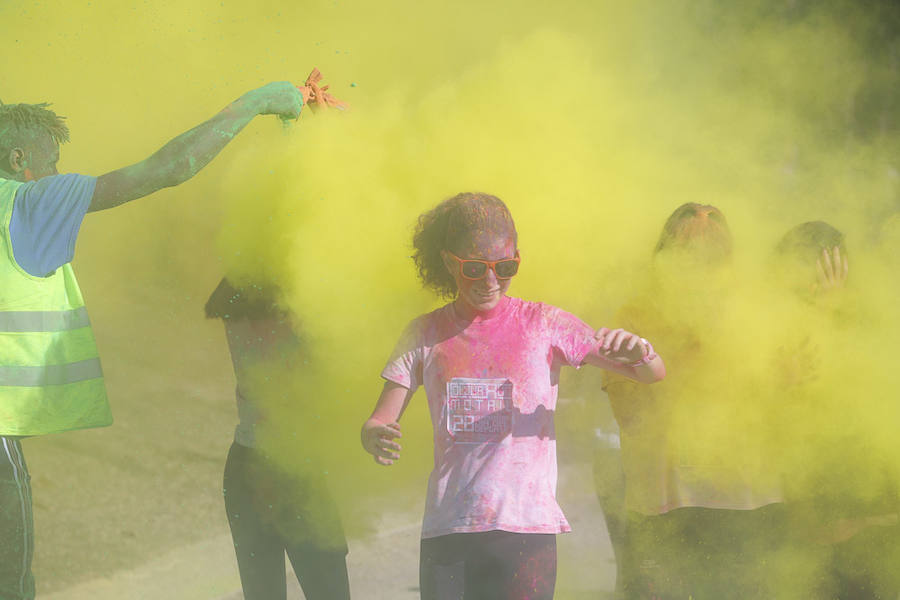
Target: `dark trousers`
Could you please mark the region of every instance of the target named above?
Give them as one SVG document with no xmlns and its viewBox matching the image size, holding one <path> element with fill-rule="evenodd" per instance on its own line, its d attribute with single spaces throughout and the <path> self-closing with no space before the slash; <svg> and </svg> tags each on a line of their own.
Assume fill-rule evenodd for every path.
<svg viewBox="0 0 900 600">
<path fill-rule="evenodd" d="M 501 531 L 455 534 L 423 539 L 421 543 L 420 568 L 421 600 L 552 600 L 554 593 L 557 563 L 556 536 L 551 534 L 524 534 Z"/>
<path fill-rule="evenodd" d="M 286 598 L 285 552 L 290 560 L 307 600 L 348 600 L 350 596 L 346 561 L 347 547 L 335 506 L 322 481 L 312 474 L 290 474 L 280 469 L 258 450 L 233 443 L 229 452 L 224 475 L 224 489 L 225 505 L 233 539 L 245 600 L 282 600 Z"/>
<path fill-rule="evenodd" d="M 15 438 L 0 437 L 0 600 L 31 600 L 35 593 L 33 575 L 31 571 L 34 538 L 30 478 L 19 440 Z"/>
<path fill-rule="evenodd" d="M 595 489 L 598 501 L 602 510 L 616 561 L 616 585 L 613 597 L 617 599 L 623 598 L 626 575 L 624 570 L 626 561 L 626 541 L 627 515 L 625 507 L 625 478 L 619 449 L 605 446 L 595 448 L 593 469 Z"/>
<path fill-rule="evenodd" d="M 896 600 L 900 595 L 900 526 L 871 526 L 846 541 L 833 545 L 830 566 L 831 584 L 821 596 L 843 600 Z"/>
<path fill-rule="evenodd" d="M 647 516 L 629 513 L 628 518 L 623 588 L 627 600 L 719 600 L 733 598 L 743 600 L 769 600 L 776 598 L 810 598 L 791 590 L 784 583 L 783 569 L 801 566 L 785 560 L 785 533 L 787 517 L 784 505 L 775 504 L 753 510 L 725 510 L 694 507 L 676 509 L 663 515 Z"/>
</svg>

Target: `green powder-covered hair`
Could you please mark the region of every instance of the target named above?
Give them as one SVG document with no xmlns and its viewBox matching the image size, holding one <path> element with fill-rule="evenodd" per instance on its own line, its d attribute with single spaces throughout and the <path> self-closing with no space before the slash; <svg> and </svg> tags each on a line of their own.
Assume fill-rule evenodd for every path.
<svg viewBox="0 0 900 600">
<path fill-rule="evenodd" d="M 0 100 L 0 148 L 7 149 L 22 145 L 26 141 L 26 136 L 35 132 L 43 132 L 49 135 L 54 142 L 60 145 L 69 141 L 69 129 L 65 122 L 65 118 L 48 109 L 49 103 L 27 104 L 4 104 Z"/>
</svg>

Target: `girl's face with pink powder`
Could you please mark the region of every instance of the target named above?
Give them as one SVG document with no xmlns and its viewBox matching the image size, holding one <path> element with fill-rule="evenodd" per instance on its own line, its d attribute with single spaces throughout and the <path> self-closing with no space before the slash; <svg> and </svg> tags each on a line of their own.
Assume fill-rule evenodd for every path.
<svg viewBox="0 0 900 600">
<path fill-rule="evenodd" d="M 460 263 L 447 253 L 443 251 L 444 264 L 454 278 L 458 289 L 457 305 L 466 311 L 482 312 L 491 310 L 496 307 L 509 288 L 511 279 L 498 279 L 493 269 L 488 269 L 485 276 L 481 279 L 473 280 L 463 277 L 460 271 Z M 516 258 L 516 244 L 509 235 L 489 232 L 481 232 L 472 235 L 468 242 L 460 245 L 453 253 L 461 259 L 474 259 L 492 261 Z"/>
</svg>

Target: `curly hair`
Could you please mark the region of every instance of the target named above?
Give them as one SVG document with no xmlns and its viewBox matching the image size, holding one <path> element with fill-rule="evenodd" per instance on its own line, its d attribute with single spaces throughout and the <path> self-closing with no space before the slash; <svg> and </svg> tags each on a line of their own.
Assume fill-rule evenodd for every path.
<svg viewBox="0 0 900 600">
<path fill-rule="evenodd" d="M 704 258 L 713 262 L 722 262 L 728 260 L 732 253 L 732 237 L 726 219 L 719 209 L 711 205 L 703 205 L 696 203 L 686 203 L 677 208 L 671 215 L 666 222 L 654 251 L 655 254 L 674 248 L 696 250 L 703 252 Z"/>
<path fill-rule="evenodd" d="M 55 143 L 62 144 L 69 141 L 69 129 L 65 122 L 65 118 L 48 109 L 49 103 L 27 104 L 4 104 L 0 101 L 0 148 L 9 149 L 24 144 L 27 135 L 36 131 L 47 133 Z"/>
<path fill-rule="evenodd" d="M 412 257 L 424 286 L 432 289 L 444 298 L 453 298 L 457 292 L 455 280 L 444 264 L 441 254 L 442 249 L 457 253 L 479 232 L 489 232 L 509 236 L 517 243 L 517 233 L 510 211 L 499 198 L 485 193 L 465 192 L 445 200 L 419 217 L 413 238 L 414 253 Z"/>
<path fill-rule="evenodd" d="M 776 254 L 803 260 L 809 260 L 816 261 L 823 249 L 830 249 L 836 246 L 841 246 L 841 252 L 844 253 L 844 234 L 833 226 L 823 221 L 810 221 L 798 225 L 789 230 L 782 238 L 776 247 Z"/>
</svg>

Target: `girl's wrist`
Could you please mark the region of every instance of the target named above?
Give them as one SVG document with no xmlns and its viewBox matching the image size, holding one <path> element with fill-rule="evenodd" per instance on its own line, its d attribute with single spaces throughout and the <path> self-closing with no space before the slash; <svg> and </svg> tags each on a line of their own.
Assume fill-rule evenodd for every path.
<svg viewBox="0 0 900 600">
<path fill-rule="evenodd" d="M 642 349 L 642 357 L 634 362 L 628 364 L 627 366 L 636 368 L 651 362 L 658 356 L 649 341 L 644 338 L 640 338 L 640 342 Z"/>
</svg>

